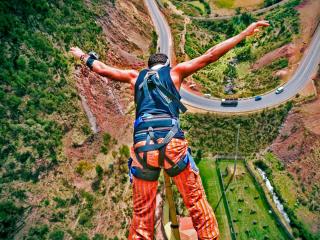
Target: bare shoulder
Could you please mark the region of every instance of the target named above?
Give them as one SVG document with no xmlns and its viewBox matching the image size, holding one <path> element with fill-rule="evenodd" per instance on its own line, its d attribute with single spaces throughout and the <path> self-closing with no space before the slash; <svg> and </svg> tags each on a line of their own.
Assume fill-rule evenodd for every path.
<svg viewBox="0 0 320 240">
<path fill-rule="evenodd" d="M 131 86 L 134 86 L 136 82 L 139 75 L 139 71 L 135 70 L 126 70 L 128 74 L 130 77 L 130 82 Z"/>
<path fill-rule="evenodd" d="M 181 64 L 176 64 L 178 65 L 173 66 L 170 72 L 170 75 L 172 80 L 174 84 L 178 91 L 179 89 L 180 91 L 181 84 L 183 79 L 182 79 L 180 71 L 182 70 L 178 69 L 181 67 Z"/>
</svg>

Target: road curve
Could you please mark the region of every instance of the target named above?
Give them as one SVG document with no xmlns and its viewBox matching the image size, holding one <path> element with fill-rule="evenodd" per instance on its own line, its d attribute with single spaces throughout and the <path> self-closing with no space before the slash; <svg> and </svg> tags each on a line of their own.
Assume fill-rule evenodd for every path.
<svg viewBox="0 0 320 240">
<path fill-rule="evenodd" d="M 274 91 L 266 94 L 262 96 L 262 100 L 256 101 L 252 98 L 240 99 L 237 107 L 222 107 L 221 104 L 220 99 L 209 99 L 189 92 L 182 87 L 180 92 L 183 100 L 186 104 L 194 107 L 209 111 L 234 113 L 254 111 L 277 106 L 280 104 L 285 102 L 294 97 L 309 81 L 316 70 L 318 65 L 320 62 L 320 25 L 318 25 L 311 42 L 302 59 L 300 62 L 298 67 L 292 78 L 284 86 L 284 92 L 278 95 L 276 95 Z M 171 56 L 172 41 L 171 32 L 169 27 L 155 0 L 145 0 L 159 37 L 160 43 L 160 51 L 170 56 Z"/>
</svg>

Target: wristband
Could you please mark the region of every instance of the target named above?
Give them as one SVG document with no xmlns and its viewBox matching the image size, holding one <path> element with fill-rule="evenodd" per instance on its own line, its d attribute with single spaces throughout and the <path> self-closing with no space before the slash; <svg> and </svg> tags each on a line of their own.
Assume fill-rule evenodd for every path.
<svg viewBox="0 0 320 240">
<path fill-rule="evenodd" d="M 96 60 L 90 56 L 87 60 L 86 63 L 86 64 L 92 71 L 93 66 L 93 62 Z"/>
</svg>

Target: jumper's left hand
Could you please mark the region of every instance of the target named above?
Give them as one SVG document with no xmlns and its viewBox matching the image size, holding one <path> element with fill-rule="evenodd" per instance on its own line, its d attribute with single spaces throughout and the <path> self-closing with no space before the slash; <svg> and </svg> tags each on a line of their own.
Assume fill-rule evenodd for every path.
<svg viewBox="0 0 320 240">
<path fill-rule="evenodd" d="M 265 20 L 263 20 L 261 21 L 255 22 L 251 24 L 244 30 L 246 35 L 246 36 L 250 36 L 256 33 L 257 32 L 261 31 L 260 30 L 259 28 L 261 27 L 265 27 L 270 26 L 269 22 Z"/>
<path fill-rule="evenodd" d="M 80 48 L 76 47 L 71 47 L 70 52 L 76 59 L 80 59 L 81 56 L 85 54 Z"/>
</svg>

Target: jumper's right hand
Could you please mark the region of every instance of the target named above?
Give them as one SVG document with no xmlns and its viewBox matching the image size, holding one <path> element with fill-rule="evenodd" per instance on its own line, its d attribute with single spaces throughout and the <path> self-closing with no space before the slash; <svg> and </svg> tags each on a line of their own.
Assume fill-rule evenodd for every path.
<svg viewBox="0 0 320 240">
<path fill-rule="evenodd" d="M 250 36 L 256 33 L 257 32 L 261 31 L 260 30 L 259 28 L 261 27 L 265 27 L 270 26 L 269 22 L 265 20 L 263 20 L 261 21 L 255 22 L 249 25 L 244 31 L 246 35 L 246 36 Z"/>
<path fill-rule="evenodd" d="M 70 52 L 76 59 L 80 59 L 81 56 L 85 54 L 80 48 L 76 47 L 72 47 L 70 48 Z"/>
</svg>

